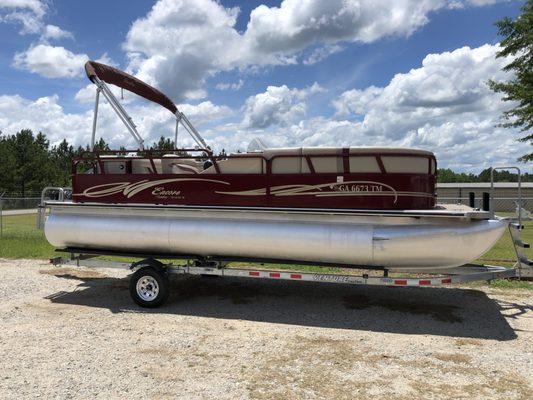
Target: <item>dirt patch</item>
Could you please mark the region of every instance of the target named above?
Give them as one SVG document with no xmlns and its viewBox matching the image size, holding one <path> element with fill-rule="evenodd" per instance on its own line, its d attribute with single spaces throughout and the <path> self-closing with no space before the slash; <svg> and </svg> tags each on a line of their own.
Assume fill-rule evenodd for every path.
<svg viewBox="0 0 533 400">
<path fill-rule="evenodd" d="M 472 357 L 464 354 L 456 353 L 449 353 L 451 354 L 443 353 L 439 353 L 434 355 L 435 358 L 442 361 L 447 362 L 452 362 L 458 364 L 470 364 Z"/>
<path fill-rule="evenodd" d="M 460 339 L 456 339 L 455 342 L 456 346 L 460 347 L 463 346 L 483 346 L 483 344 L 480 340 L 468 338 L 458 338 Z"/>
</svg>

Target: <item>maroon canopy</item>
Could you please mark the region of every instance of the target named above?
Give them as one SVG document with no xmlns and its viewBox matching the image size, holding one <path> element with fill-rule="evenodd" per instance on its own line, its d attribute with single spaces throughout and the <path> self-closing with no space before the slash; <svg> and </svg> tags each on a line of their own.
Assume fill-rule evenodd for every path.
<svg viewBox="0 0 533 400">
<path fill-rule="evenodd" d="M 98 77 L 102 81 L 109 83 L 130 91 L 142 97 L 159 104 L 175 114 L 177 110 L 177 108 L 173 102 L 164 94 L 158 90 L 136 78 L 122 71 L 110 66 L 93 61 L 87 61 L 85 65 L 85 70 L 89 79 L 94 82 L 94 77 Z"/>
</svg>

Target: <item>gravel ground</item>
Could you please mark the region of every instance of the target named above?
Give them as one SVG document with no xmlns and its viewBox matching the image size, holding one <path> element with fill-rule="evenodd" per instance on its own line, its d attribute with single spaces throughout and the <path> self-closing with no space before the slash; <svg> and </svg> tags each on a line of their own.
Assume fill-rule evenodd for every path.
<svg viewBox="0 0 533 400">
<path fill-rule="evenodd" d="M 531 292 L 483 288 L 428 289 L 361 287 L 295 282 L 251 281 L 223 278 L 176 278 L 172 283 L 172 294 L 164 307 L 148 311 L 135 306 L 130 299 L 125 271 L 51 267 L 37 260 L 0 260 L 0 315 L 2 326 L 0 337 L 0 392 L 3 398 L 99 398 L 262 399 L 348 399 L 372 397 L 394 399 L 432 398 L 475 399 L 533 399 L 533 320 Z"/>
</svg>

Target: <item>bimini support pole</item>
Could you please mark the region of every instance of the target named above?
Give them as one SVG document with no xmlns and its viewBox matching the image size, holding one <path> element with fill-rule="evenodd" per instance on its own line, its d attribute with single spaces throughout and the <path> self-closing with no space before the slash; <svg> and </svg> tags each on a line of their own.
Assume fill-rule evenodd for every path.
<svg viewBox="0 0 533 400">
<path fill-rule="evenodd" d="M 136 129 L 136 125 L 134 124 L 132 119 L 119 102 L 105 83 L 96 76 L 92 78 L 94 82 L 101 91 L 104 96 L 122 121 L 130 133 L 137 142 L 139 146 L 140 150 L 144 150 L 144 142 L 142 138 Z"/>
<path fill-rule="evenodd" d="M 92 134 L 91 141 L 91 146 L 90 148 L 91 152 L 94 151 L 96 132 L 98 114 L 99 98 L 101 89 L 97 86 L 95 101 L 94 113 L 93 118 Z"/>
<path fill-rule="evenodd" d="M 173 147 L 176 148 L 177 148 L 177 144 L 178 134 L 180 120 L 177 116 L 176 119 L 175 132 L 174 139 L 174 143 Z"/>
<path fill-rule="evenodd" d="M 200 148 L 205 148 L 203 149 L 209 148 L 207 144 L 199 133 L 184 114 L 178 110 L 177 110 L 175 114 L 178 123 L 182 122 L 181 123 L 190 135 Z"/>
</svg>

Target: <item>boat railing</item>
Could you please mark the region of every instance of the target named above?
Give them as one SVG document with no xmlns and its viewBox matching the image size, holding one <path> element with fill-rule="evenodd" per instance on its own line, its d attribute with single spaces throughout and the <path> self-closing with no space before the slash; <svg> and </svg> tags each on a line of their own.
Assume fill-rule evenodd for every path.
<svg viewBox="0 0 533 400">
<path fill-rule="evenodd" d="M 86 151 L 72 162 L 72 174 L 80 173 L 78 166 L 83 163 L 91 165 L 94 174 L 106 174 L 103 163 L 117 163 L 126 160 L 148 160 L 151 166 L 151 173 L 158 174 L 155 160 L 170 160 L 175 159 L 209 161 L 213 167 L 209 172 L 201 171 L 201 173 L 222 173 L 219 162 L 234 159 L 256 159 L 261 160 L 263 166 L 260 173 L 270 175 L 276 173 L 305 173 L 309 174 L 322 173 L 342 174 L 359 173 L 351 169 L 351 159 L 356 158 L 374 158 L 377 167 L 375 171 L 363 171 L 369 174 L 411 174 L 416 173 L 420 174 L 435 175 L 437 166 L 434 156 L 419 154 L 408 154 L 400 152 L 389 152 L 385 153 L 375 152 L 364 152 L 350 151 L 347 147 L 338 153 L 324 152 L 318 152 L 310 154 L 275 154 L 268 157 L 263 153 L 236 153 L 229 155 L 221 154 L 216 156 L 210 149 L 196 149 L 180 148 L 181 149 L 149 150 L 108 150 Z M 427 160 L 427 172 L 398 172 L 386 167 L 384 161 L 387 157 L 423 158 Z M 274 172 L 273 167 L 276 162 L 284 159 L 296 159 L 300 166 L 297 170 L 285 172 Z M 317 166 L 318 160 L 330 159 L 333 158 L 337 159 L 340 166 L 333 171 L 321 171 Z M 108 156 L 118 156 L 113 158 Z"/>
<path fill-rule="evenodd" d="M 36 229 L 43 229 L 45 221 L 46 215 L 46 201 L 52 198 L 61 202 L 65 201 L 72 193 L 72 188 L 68 187 L 56 187 L 48 186 L 43 189 L 41 193 L 40 203 L 39 204 L 37 210 Z M 58 194 L 55 196 L 52 194 Z"/>
<path fill-rule="evenodd" d="M 157 174 L 157 168 L 154 160 L 164 159 L 201 159 L 210 160 L 214 165 L 216 170 L 219 171 L 217 164 L 217 157 L 214 156 L 211 150 L 202 148 L 178 148 L 174 149 L 164 149 L 130 150 L 126 149 L 116 150 L 105 150 L 85 151 L 81 153 L 79 157 L 73 159 L 72 164 L 72 175 L 79 174 L 78 165 L 91 165 L 94 174 L 105 174 L 104 163 L 122 162 L 125 160 L 148 160 L 152 168 L 152 173 Z M 116 158 L 106 157 L 104 156 L 117 156 Z M 195 155 L 190 153 L 201 153 Z"/>
</svg>

